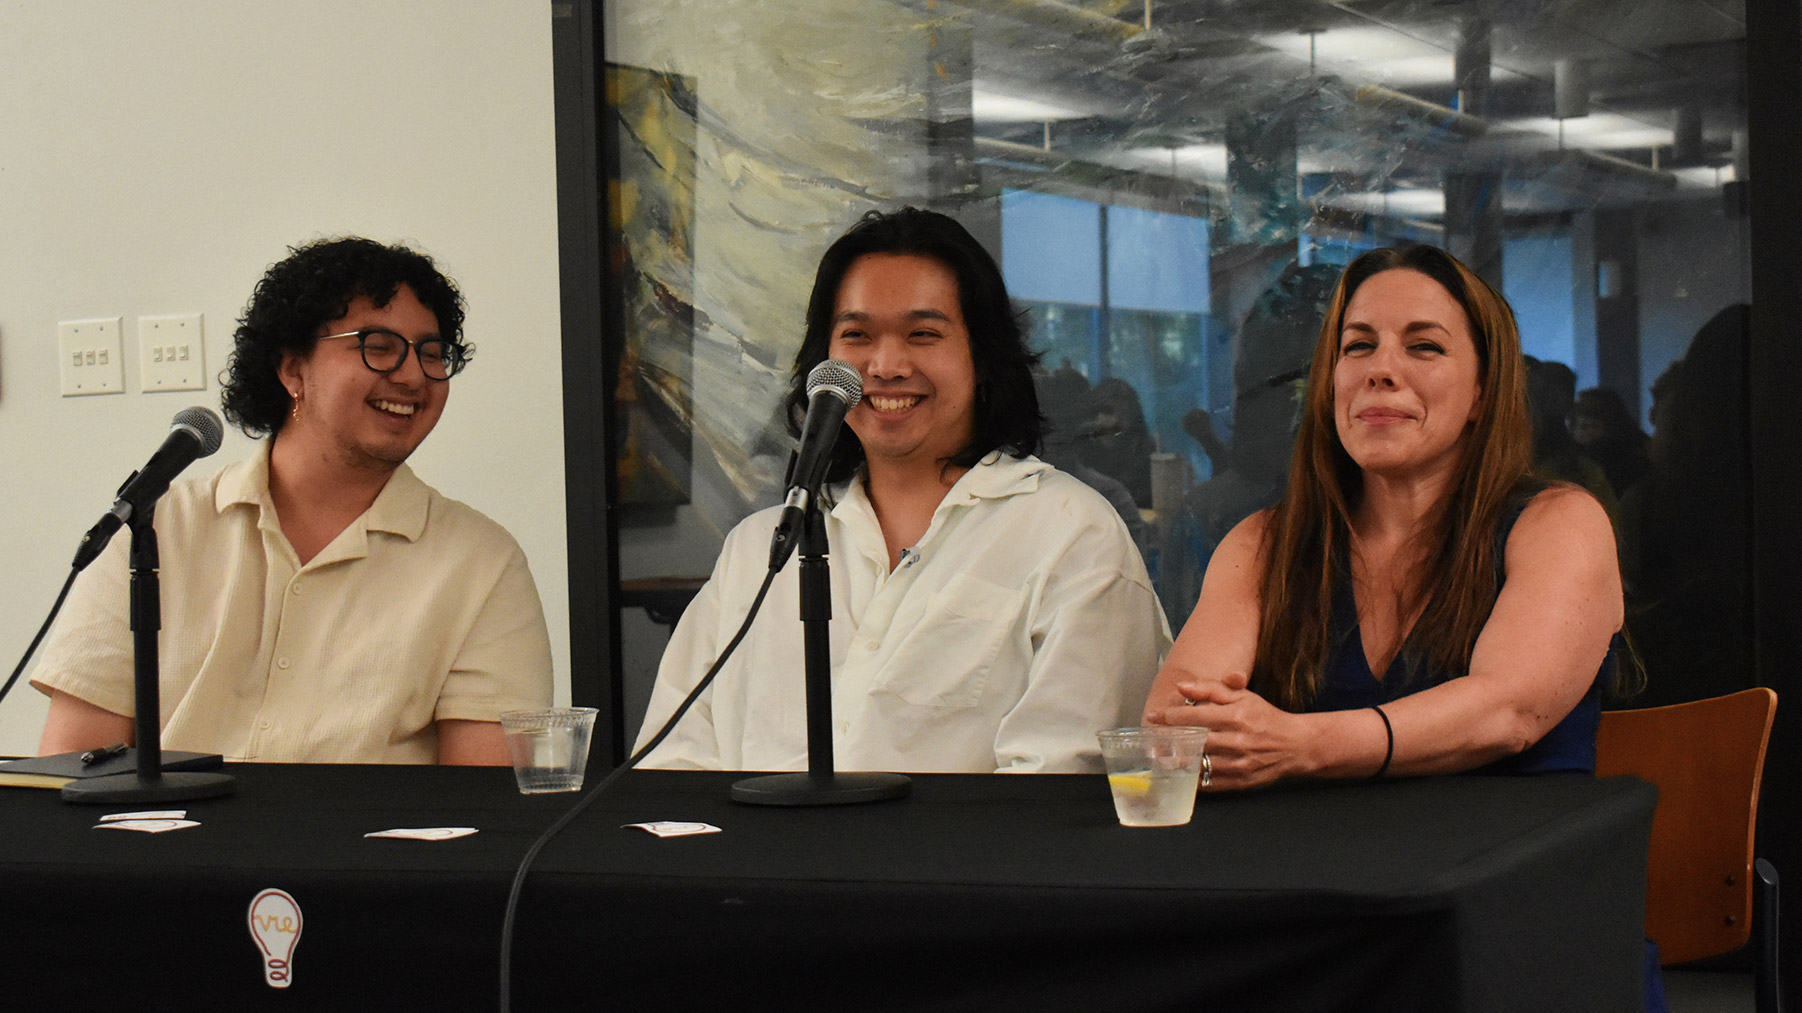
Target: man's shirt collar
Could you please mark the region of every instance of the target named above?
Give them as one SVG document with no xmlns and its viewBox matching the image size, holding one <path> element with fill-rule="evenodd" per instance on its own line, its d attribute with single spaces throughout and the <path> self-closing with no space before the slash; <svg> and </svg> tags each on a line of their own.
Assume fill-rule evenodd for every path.
<svg viewBox="0 0 1802 1013">
<path fill-rule="evenodd" d="M 361 517 L 365 530 L 387 532 L 415 542 L 422 534 L 427 523 L 431 490 L 403 462 L 395 470 L 376 499 Z M 225 469 L 220 475 L 215 494 L 215 507 L 220 513 L 239 505 L 259 508 L 262 512 L 259 527 L 280 530 L 269 492 L 269 458 L 273 439 L 263 441 L 256 454 Z"/>
</svg>

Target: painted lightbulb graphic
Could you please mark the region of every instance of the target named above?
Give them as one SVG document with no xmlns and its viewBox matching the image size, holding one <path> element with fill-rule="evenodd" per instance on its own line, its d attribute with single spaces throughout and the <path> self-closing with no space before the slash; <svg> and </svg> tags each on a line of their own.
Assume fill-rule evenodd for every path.
<svg viewBox="0 0 1802 1013">
<path fill-rule="evenodd" d="M 298 942 L 302 926 L 302 915 L 297 902 L 284 891 L 272 888 L 261 891 L 251 903 L 248 913 L 249 931 L 264 955 L 264 972 L 267 985 L 276 988 L 287 988 L 291 984 L 293 952 Z"/>
</svg>

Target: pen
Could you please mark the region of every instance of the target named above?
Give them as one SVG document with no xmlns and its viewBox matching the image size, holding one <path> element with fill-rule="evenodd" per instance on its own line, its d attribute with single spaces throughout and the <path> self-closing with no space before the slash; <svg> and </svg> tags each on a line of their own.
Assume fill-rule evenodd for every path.
<svg viewBox="0 0 1802 1013">
<path fill-rule="evenodd" d="M 88 750 L 81 754 L 80 760 L 85 767 L 123 754 L 129 748 L 125 742 L 119 742 L 114 744 L 100 748 Z"/>
</svg>

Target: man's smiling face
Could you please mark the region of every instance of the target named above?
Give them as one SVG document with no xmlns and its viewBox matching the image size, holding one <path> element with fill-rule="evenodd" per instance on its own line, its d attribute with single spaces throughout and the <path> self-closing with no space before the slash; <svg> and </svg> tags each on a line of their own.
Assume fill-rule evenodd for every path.
<svg viewBox="0 0 1802 1013">
<path fill-rule="evenodd" d="M 963 319 L 957 279 L 951 268 L 932 258 L 908 254 L 867 254 L 853 261 L 838 289 L 829 353 L 859 369 L 864 383 L 864 400 L 845 417 L 873 466 L 930 464 L 936 467 L 969 444 L 973 432 L 976 376 L 969 335 Z"/>
<path fill-rule="evenodd" d="M 448 383 L 426 377 L 415 354 L 410 354 L 393 373 L 379 373 L 366 366 L 356 337 L 321 340 L 307 356 L 284 355 L 278 376 L 291 393 L 300 392 L 298 414 L 283 426 L 279 438 L 299 442 L 348 466 L 390 471 L 404 461 L 434 428 L 448 399 Z M 321 335 L 334 335 L 374 328 L 395 332 L 413 343 L 439 335 L 439 323 L 434 313 L 423 305 L 410 288 L 402 284 L 385 306 L 378 307 L 366 296 L 353 297 L 343 316 L 322 326 Z"/>
</svg>

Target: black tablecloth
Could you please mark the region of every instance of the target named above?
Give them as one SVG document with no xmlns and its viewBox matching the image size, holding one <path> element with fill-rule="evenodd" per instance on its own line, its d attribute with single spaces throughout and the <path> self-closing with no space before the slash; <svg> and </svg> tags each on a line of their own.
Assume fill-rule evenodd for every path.
<svg viewBox="0 0 1802 1013">
<path fill-rule="evenodd" d="M 726 800 L 733 774 L 632 771 L 543 850 L 523 891 L 513 960 L 518 1009 L 623 1008 L 650 1002 L 704 1008 L 1633 1010 L 1640 1007 L 1645 854 L 1655 791 L 1635 779 L 1454 777 L 1202 797 L 1187 828 L 1120 828 L 1100 776 L 923 775 L 906 800 L 802 810 L 743 806 Z M 238 794 L 184 805 L 201 826 L 157 835 L 92 829 L 105 808 L 71 806 L 43 789 L 0 789 L 0 909 L 5 929 L 0 996 L 59 1008 L 494 1009 L 502 912 L 517 860 L 577 795 L 519 796 L 507 770 L 353 766 L 238 765 Z M 251 899 L 270 886 L 291 893 L 304 913 L 289 989 L 268 988 L 246 918 Z M 433 843 L 363 838 L 371 830 L 435 826 L 477 826 L 474 836 Z M 650 820 L 702 821 L 724 828 L 720 834 L 662 839 L 621 825 Z"/>
</svg>

